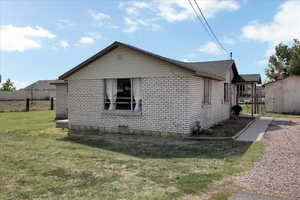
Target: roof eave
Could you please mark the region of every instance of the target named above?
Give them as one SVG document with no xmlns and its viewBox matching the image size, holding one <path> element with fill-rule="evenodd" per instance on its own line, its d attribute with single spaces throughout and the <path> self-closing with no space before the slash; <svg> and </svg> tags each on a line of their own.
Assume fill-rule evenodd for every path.
<svg viewBox="0 0 300 200">
<path fill-rule="evenodd" d="M 195 72 L 196 75 L 200 77 L 207 78 L 219 81 L 224 81 L 227 79 L 222 78 L 224 77 L 219 76 L 206 73 L 202 72 Z"/>
<path fill-rule="evenodd" d="M 98 58 L 106 54 L 118 46 L 118 42 L 115 42 L 113 43 L 104 49 L 103 49 L 93 56 L 84 61 L 73 68 L 60 76 L 59 75 L 59 80 L 63 80 L 67 78 L 77 71 L 81 69 L 83 67 L 89 64 L 94 61 Z"/>
</svg>

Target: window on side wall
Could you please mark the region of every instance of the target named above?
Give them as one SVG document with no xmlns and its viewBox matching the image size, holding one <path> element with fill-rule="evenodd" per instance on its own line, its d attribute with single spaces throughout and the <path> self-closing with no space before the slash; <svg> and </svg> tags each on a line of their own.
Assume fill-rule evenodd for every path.
<svg viewBox="0 0 300 200">
<path fill-rule="evenodd" d="M 139 79 L 135 79 L 123 78 L 121 79 L 105 79 L 105 97 L 104 106 L 105 110 L 129 110 L 137 112 L 141 111 L 141 80 Z"/>
<path fill-rule="evenodd" d="M 227 104 L 230 100 L 230 96 L 229 89 L 230 91 L 229 84 L 230 83 L 224 83 L 224 102 L 227 102 Z"/>
<path fill-rule="evenodd" d="M 204 94 L 203 103 L 206 104 L 211 104 L 211 100 L 212 86 L 212 81 L 209 79 L 204 79 Z"/>
</svg>

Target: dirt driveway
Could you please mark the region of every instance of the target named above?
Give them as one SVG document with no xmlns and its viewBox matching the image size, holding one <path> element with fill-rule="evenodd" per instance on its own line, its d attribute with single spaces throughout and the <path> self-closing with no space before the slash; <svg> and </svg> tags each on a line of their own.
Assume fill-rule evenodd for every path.
<svg viewBox="0 0 300 200">
<path fill-rule="evenodd" d="M 263 139 L 266 145 L 266 151 L 261 159 L 255 163 L 255 167 L 241 176 L 233 178 L 237 187 L 241 187 L 246 191 L 273 196 L 276 196 L 291 200 L 295 200 L 300 199 L 300 119 L 284 119 L 278 118 L 273 121 L 269 127 L 268 130 Z"/>
</svg>

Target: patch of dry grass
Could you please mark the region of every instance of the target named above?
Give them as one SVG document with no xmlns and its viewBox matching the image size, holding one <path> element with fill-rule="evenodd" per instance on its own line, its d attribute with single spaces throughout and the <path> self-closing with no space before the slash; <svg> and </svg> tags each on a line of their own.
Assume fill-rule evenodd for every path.
<svg viewBox="0 0 300 200">
<path fill-rule="evenodd" d="M 55 128 L 54 120 L 54 113 L 49 111 L 37 111 L 26 113 L 0 113 L 0 199 L 112 199 L 177 199 L 189 194 L 196 196 L 209 190 L 210 186 L 226 177 L 249 168 L 254 160 L 258 158 L 262 150 L 260 144 L 255 144 L 233 141 L 186 141 L 181 139 L 114 134 L 104 134 L 97 137 L 71 138 L 62 130 Z"/>
</svg>

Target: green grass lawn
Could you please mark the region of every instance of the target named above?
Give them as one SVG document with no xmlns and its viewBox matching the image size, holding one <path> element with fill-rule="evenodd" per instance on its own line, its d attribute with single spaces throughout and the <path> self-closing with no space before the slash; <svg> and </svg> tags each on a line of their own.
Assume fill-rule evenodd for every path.
<svg viewBox="0 0 300 200">
<path fill-rule="evenodd" d="M 259 116 L 266 117 L 281 118 L 300 118 L 300 115 L 283 114 L 277 113 L 273 113 L 263 112 L 258 114 L 261 115 Z M 251 107 L 250 103 L 249 105 L 242 104 L 244 105 L 241 105 L 243 109 L 242 113 L 249 114 L 251 114 Z"/>
<path fill-rule="evenodd" d="M 118 134 L 104 134 L 100 137 L 81 139 L 68 137 L 65 131 L 55 128 L 54 113 L 50 111 L 36 111 L 27 113 L 20 112 L 10 113 L 0 113 L 0 200 L 13 199 L 100 199 L 179 199 L 187 195 L 199 195 L 203 192 L 207 192 L 214 183 L 228 176 L 245 170 L 252 166 L 253 161 L 259 157 L 263 150 L 263 143 L 250 143 L 231 141 L 189 141 L 172 138 L 163 138 L 140 136 L 126 136 Z M 217 194 L 216 198 L 220 199 Z"/>
</svg>

